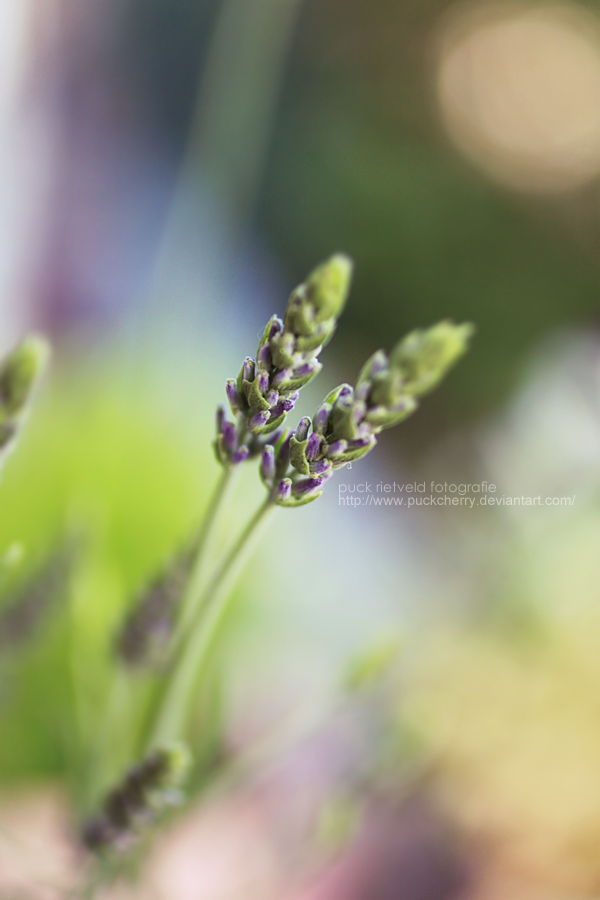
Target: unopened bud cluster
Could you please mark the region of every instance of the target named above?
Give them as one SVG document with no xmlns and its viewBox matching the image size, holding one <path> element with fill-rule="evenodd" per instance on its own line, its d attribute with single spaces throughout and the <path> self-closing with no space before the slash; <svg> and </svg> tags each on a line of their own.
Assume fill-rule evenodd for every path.
<svg viewBox="0 0 600 900">
<path fill-rule="evenodd" d="M 283 506 L 303 505 L 319 498 L 322 486 L 335 470 L 365 456 L 377 443 L 376 435 L 406 419 L 418 406 L 417 398 L 434 388 L 466 350 L 473 330 L 471 325 L 458 325 L 445 321 L 427 330 L 414 332 L 399 342 L 389 357 L 383 350 L 378 351 L 367 361 L 360 374 L 356 389 L 345 383 L 332 391 L 317 410 L 312 420 L 306 417 L 301 420 L 297 429 L 278 444 L 279 449 L 267 446 L 264 450 L 261 471 L 263 481 L 273 492 L 273 501 Z M 291 479 L 282 467 L 287 458 L 293 470 Z"/>
<path fill-rule="evenodd" d="M 39 337 L 30 337 L 23 342 L 6 358 L 0 364 L 0 468 L 7 455 L 13 448 L 29 408 L 30 403 L 45 367 L 49 352 L 46 342 Z"/>
<path fill-rule="evenodd" d="M 186 585 L 193 561 L 193 554 L 187 549 L 170 561 L 165 570 L 154 578 L 141 592 L 132 610 L 126 620 L 117 641 L 117 654 L 131 668 L 139 668 L 161 664 L 173 630 L 176 616 Z"/>
<path fill-rule="evenodd" d="M 70 540 L 50 554 L 23 583 L 12 589 L 5 605 L 0 613 L 0 651 L 13 651 L 34 637 L 52 609 L 68 596 L 70 578 L 76 554 L 74 545 Z"/>
<path fill-rule="evenodd" d="M 188 774 L 190 766 L 189 753 L 183 745 L 176 744 L 155 751 L 142 762 L 130 770 L 121 784 L 107 796 L 100 814 L 87 822 L 84 826 L 82 834 L 83 843 L 90 851 L 99 852 L 126 850 L 154 824 L 161 814 L 180 803 L 182 799 L 180 788 Z"/>
<path fill-rule="evenodd" d="M 283 320 L 274 315 L 266 326 L 257 350 L 256 358 L 246 358 L 237 380 L 228 380 L 226 389 L 228 401 L 234 421 L 227 420 L 224 408 L 220 407 L 217 414 L 217 435 L 215 447 L 218 460 L 225 466 L 235 465 L 262 453 L 266 436 L 272 436 L 271 444 L 276 443 L 281 435 L 273 437 L 295 405 L 299 390 L 315 377 L 322 367 L 318 359 L 319 353 L 333 335 L 348 295 L 352 269 L 351 262 L 344 255 L 335 255 L 312 272 L 306 281 L 294 290 L 289 300 Z"/>
</svg>

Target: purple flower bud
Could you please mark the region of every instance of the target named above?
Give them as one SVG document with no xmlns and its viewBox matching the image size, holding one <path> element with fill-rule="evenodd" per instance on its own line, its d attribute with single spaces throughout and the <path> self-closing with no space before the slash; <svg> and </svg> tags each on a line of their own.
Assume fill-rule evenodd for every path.
<svg viewBox="0 0 600 900">
<path fill-rule="evenodd" d="M 323 404 L 317 411 L 313 419 L 313 431 L 319 434 L 324 434 L 327 428 L 328 423 L 331 410 L 331 406 L 328 404 Z"/>
<path fill-rule="evenodd" d="M 314 433 L 309 436 L 306 452 L 306 461 L 312 462 L 316 460 L 319 454 L 321 447 L 321 436 Z"/>
<path fill-rule="evenodd" d="M 327 453 L 328 456 L 332 458 L 336 456 L 341 455 L 346 452 L 347 448 L 347 440 L 342 439 L 335 442 L 329 446 Z"/>
<path fill-rule="evenodd" d="M 256 371 L 256 366 L 254 358 L 247 357 L 244 362 L 242 369 L 242 379 L 253 383 L 255 377 Z"/>
<path fill-rule="evenodd" d="M 269 484 L 273 481 L 275 474 L 275 453 L 273 445 L 267 444 L 263 450 L 261 464 L 261 477 L 265 483 Z"/>
<path fill-rule="evenodd" d="M 365 381 L 358 385 L 355 390 L 355 399 L 362 401 L 367 401 L 372 388 L 370 381 Z"/>
<path fill-rule="evenodd" d="M 265 399 L 271 407 L 275 405 L 279 399 L 279 395 L 278 391 L 274 390 L 270 390 L 267 394 Z"/>
<path fill-rule="evenodd" d="M 290 380 L 292 373 L 291 369 L 283 369 L 275 374 L 273 381 L 273 385 L 276 386 Z"/>
<path fill-rule="evenodd" d="M 264 344 L 260 349 L 257 360 L 258 364 L 264 369 L 270 369 L 272 366 L 272 357 L 270 348 L 268 344 Z"/>
<path fill-rule="evenodd" d="M 283 478 L 280 482 L 277 488 L 276 493 L 276 500 L 280 502 L 288 502 L 291 498 L 292 481 L 288 478 Z"/>
<path fill-rule="evenodd" d="M 217 434 L 221 434 L 225 420 L 225 410 L 223 406 L 219 405 L 216 411 L 216 426 Z"/>
<path fill-rule="evenodd" d="M 295 403 L 298 400 L 299 396 L 299 391 L 295 391 L 290 393 L 287 395 L 287 398 Z"/>
<path fill-rule="evenodd" d="M 324 459 L 315 462 L 311 465 L 310 469 L 312 474 L 316 476 L 321 476 L 331 471 L 332 466 L 329 460 Z"/>
<path fill-rule="evenodd" d="M 249 450 L 247 446 L 243 445 L 231 455 L 231 462 L 234 464 L 238 464 L 244 462 L 248 458 L 249 454 Z"/>
<path fill-rule="evenodd" d="M 320 369 L 320 365 L 317 359 L 312 359 L 299 367 L 293 370 L 292 375 L 292 379 L 302 378 L 308 375 L 312 374 Z"/>
<path fill-rule="evenodd" d="M 303 417 L 298 425 L 295 435 L 296 440 L 301 442 L 307 439 L 309 430 L 311 425 L 311 419 L 308 417 Z"/>
<path fill-rule="evenodd" d="M 365 437 L 361 438 L 347 442 L 347 450 L 351 451 L 362 448 L 368 446 L 371 442 L 371 437 Z"/>
<path fill-rule="evenodd" d="M 269 375 L 265 372 L 261 372 L 258 376 L 258 389 L 260 394 L 264 396 L 268 392 L 269 388 Z"/>
<path fill-rule="evenodd" d="M 270 409 L 271 417 L 273 419 L 279 418 L 280 416 L 285 414 L 291 411 L 294 407 L 294 402 L 287 399 L 282 399 L 275 406 Z"/>
<path fill-rule="evenodd" d="M 296 482 L 294 486 L 294 496 L 304 496 L 320 488 L 322 484 L 322 480 L 315 478 L 308 478 Z"/>
<path fill-rule="evenodd" d="M 366 413 L 366 404 L 360 400 L 359 402 L 355 402 L 354 407 L 352 413 L 352 419 L 356 425 L 360 424 Z"/>
<path fill-rule="evenodd" d="M 222 428 L 223 444 L 225 449 L 229 454 L 237 447 L 237 430 L 233 423 L 225 421 Z"/>
<path fill-rule="evenodd" d="M 269 442 L 274 446 L 276 446 L 283 434 L 283 429 L 279 429 L 269 435 Z"/>
<path fill-rule="evenodd" d="M 227 398 L 233 413 L 240 411 L 242 407 L 241 398 L 237 386 L 236 381 L 232 379 L 227 379 L 226 390 Z"/>
<path fill-rule="evenodd" d="M 283 324 L 282 320 L 277 317 L 273 317 L 272 323 L 268 338 L 270 340 L 277 334 L 283 331 Z"/>
<path fill-rule="evenodd" d="M 265 426 L 269 420 L 270 416 L 270 412 L 267 410 L 261 410 L 250 419 L 249 426 L 251 430 L 261 428 Z"/>
</svg>

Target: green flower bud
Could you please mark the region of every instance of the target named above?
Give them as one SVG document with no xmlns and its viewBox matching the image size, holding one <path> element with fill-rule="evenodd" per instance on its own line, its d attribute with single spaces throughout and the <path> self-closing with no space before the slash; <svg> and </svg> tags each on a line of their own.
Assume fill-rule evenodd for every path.
<svg viewBox="0 0 600 900">
<path fill-rule="evenodd" d="M 12 448 L 37 388 L 41 380 L 49 355 L 49 347 L 42 338 L 34 336 L 24 340 L 0 365 L 0 465 L 3 458 Z"/>
<path fill-rule="evenodd" d="M 293 368 L 295 360 L 295 347 L 296 341 L 293 333 L 287 331 L 278 334 L 273 337 L 270 342 L 270 346 L 274 365 L 280 370 Z"/>
<path fill-rule="evenodd" d="M 375 376 L 387 371 L 389 368 L 389 360 L 384 350 L 377 350 L 366 362 L 360 372 L 357 383 L 357 387 L 367 381 L 371 381 Z"/>
<path fill-rule="evenodd" d="M 395 348 L 391 355 L 391 367 L 401 375 L 404 382 L 403 391 L 418 397 L 432 390 L 443 378 L 449 370 L 465 353 L 475 328 L 470 322 L 458 326 L 447 319 L 426 330 L 416 330 L 403 339 Z"/>
<path fill-rule="evenodd" d="M 377 406 L 369 410 L 365 416 L 365 420 L 377 433 L 381 430 L 390 428 L 403 421 L 411 415 L 416 410 L 418 405 L 415 399 L 411 396 L 407 396 L 402 398 L 400 402 L 390 409 L 382 406 Z"/>
<path fill-rule="evenodd" d="M 45 368 L 49 355 L 49 348 L 47 344 L 42 338 L 34 336 L 27 339 L 3 361 L 0 367 L 0 414 L 5 421 L 23 413 L 37 386 Z"/>
<path fill-rule="evenodd" d="M 330 418 L 331 428 L 337 439 L 343 439 L 351 441 L 360 438 L 359 425 L 366 410 L 363 404 L 357 403 L 354 399 L 353 392 L 346 394 L 340 394 L 334 405 Z"/>
<path fill-rule="evenodd" d="M 309 276 L 305 284 L 306 292 L 314 307 L 316 322 L 322 322 L 329 319 L 337 319 L 341 315 L 347 299 L 351 283 L 353 266 L 351 260 L 343 254 L 335 254 L 328 260 L 316 268 Z"/>
</svg>

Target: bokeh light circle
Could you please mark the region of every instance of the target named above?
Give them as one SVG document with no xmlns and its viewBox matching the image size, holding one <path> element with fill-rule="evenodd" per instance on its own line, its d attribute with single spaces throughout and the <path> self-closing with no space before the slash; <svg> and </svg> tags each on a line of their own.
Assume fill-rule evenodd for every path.
<svg viewBox="0 0 600 900">
<path fill-rule="evenodd" d="M 473 161 L 506 186 L 539 193 L 563 192 L 584 185 L 600 173 L 600 23 L 596 18 L 575 7 L 563 5 L 482 2 L 455 6 L 443 21 L 439 34 L 437 73 L 437 95 L 446 130 L 457 147 Z"/>
</svg>

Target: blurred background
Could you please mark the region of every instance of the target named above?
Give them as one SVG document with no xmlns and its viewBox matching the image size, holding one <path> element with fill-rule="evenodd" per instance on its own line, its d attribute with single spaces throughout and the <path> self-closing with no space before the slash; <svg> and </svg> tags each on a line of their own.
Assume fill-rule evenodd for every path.
<svg viewBox="0 0 600 900">
<path fill-rule="evenodd" d="M 87 756 L 98 751 L 98 713 L 114 663 L 113 638 L 135 595 L 185 537 L 206 504 L 219 470 L 211 452 L 215 406 L 272 313 L 282 313 L 290 290 L 321 260 L 339 249 L 357 263 L 353 292 L 321 375 L 297 409 L 309 414 L 336 383 L 354 380 L 366 356 L 412 329 L 448 317 L 478 326 L 473 349 L 413 419 L 383 437 L 376 453 L 338 476 L 338 482 L 495 482 L 499 494 L 576 498 L 573 506 L 421 509 L 341 507 L 336 482 L 314 506 L 281 512 L 237 592 L 208 694 L 218 697 L 218 731 L 201 739 L 258 760 L 232 790 L 211 790 L 156 844 L 138 886 L 119 887 L 111 896 L 155 900 L 447 900 L 570 900 L 600 896 L 600 333 L 600 19 L 595 2 L 397 0 L 3 0 L 0 9 L 0 352 L 32 328 L 48 334 L 54 346 L 53 371 L 22 445 L 6 471 L 0 501 L 0 552 L 12 574 L 0 597 L 0 898 L 69 897 L 83 866 L 73 836 Z M 391 640 L 402 645 L 397 661 L 380 683 L 348 696 L 343 674 L 365 650 Z M 83 544 L 65 591 L 49 590 L 48 560 L 73 532 Z M 232 528 L 262 495 L 254 472 L 244 473 L 229 523 Z M 286 738 L 270 754 L 259 750 L 283 721 Z M 16 598 L 30 590 L 24 616 L 15 615 Z M 46 579 L 31 601 L 31 579 L 41 572 Z"/>
</svg>

